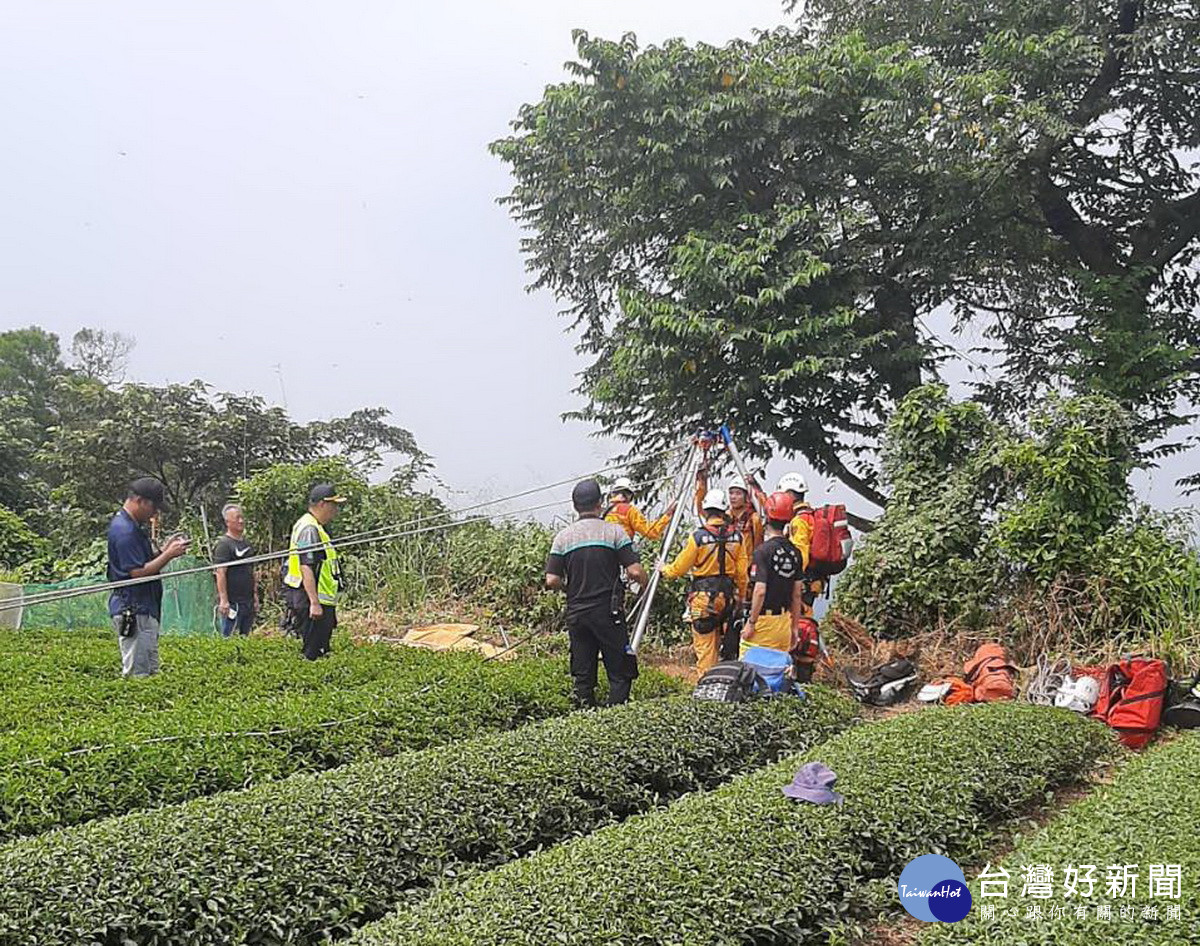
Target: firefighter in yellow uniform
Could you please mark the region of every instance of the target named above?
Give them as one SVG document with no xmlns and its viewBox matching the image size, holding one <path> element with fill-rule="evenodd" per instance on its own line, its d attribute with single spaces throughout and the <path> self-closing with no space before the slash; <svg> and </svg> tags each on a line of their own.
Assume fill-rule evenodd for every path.
<svg viewBox="0 0 1200 946">
<path fill-rule="evenodd" d="M 728 499 L 722 490 L 709 490 L 702 502 L 705 524 L 691 535 L 679 555 L 669 564 L 660 566 L 664 577 L 676 579 L 688 574 L 692 580 L 688 595 L 687 620 L 691 626 L 698 671 L 701 675 L 717 663 L 722 640 L 736 611 L 748 593 L 748 566 L 742 534 L 730 523 Z"/>
<path fill-rule="evenodd" d="M 632 540 L 637 534 L 649 540 L 656 540 L 661 536 L 668 525 L 675 511 L 675 504 L 671 505 L 665 513 L 651 523 L 633 503 L 635 496 L 635 490 L 631 480 L 627 477 L 618 477 L 609 492 L 609 504 L 604 513 L 604 521 L 615 523 L 621 526 Z"/>
<path fill-rule="evenodd" d="M 747 561 L 752 561 L 754 553 L 764 539 L 763 520 L 754 506 L 750 488 L 745 482 L 735 479 L 728 487 L 731 523 L 742 535 L 745 546 Z M 703 466 L 697 471 L 695 500 L 697 513 L 703 517 L 702 502 L 708 491 L 708 481 L 707 470 Z"/>
</svg>

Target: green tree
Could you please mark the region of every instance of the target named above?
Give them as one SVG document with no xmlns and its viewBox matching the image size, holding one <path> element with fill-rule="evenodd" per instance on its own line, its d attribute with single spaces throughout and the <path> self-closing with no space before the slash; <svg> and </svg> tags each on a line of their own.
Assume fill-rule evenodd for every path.
<svg viewBox="0 0 1200 946">
<path fill-rule="evenodd" d="M 36 503 L 44 487 L 34 456 L 44 441 L 46 430 L 57 422 L 56 397 L 57 384 L 67 370 L 61 359 L 58 337 L 36 326 L 0 333 L 0 504 L 21 512 Z"/>
<path fill-rule="evenodd" d="M 82 328 L 73 336 L 70 350 L 74 369 L 84 377 L 110 385 L 124 381 L 130 355 L 136 344 L 135 338 L 119 332 L 111 332 L 101 329 Z"/>
<path fill-rule="evenodd" d="M 997 402 L 1026 404 L 1064 383 L 1076 393 L 1101 392 L 1143 417 L 1140 440 L 1147 443 L 1191 416 L 1200 386 L 1200 274 L 1194 264 L 1200 251 L 1200 192 L 1195 149 L 1200 145 L 1200 14 L 1195 3 L 1172 0 L 1027 0 L 1019 3 L 983 4 L 961 0 L 814 0 L 805 10 L 823 43 L 856 30 L 874 47 L 900 43 L 918 51 L 938 81 L 930 90 L 928 129 L 943 169 L 961 185 L 970 239 L 957 242 L 949 271 L 959 321 L 979 323 L 999 347 L 1008 377 L 990 393 Z"/>
<path fill-rule="evenodd" d="M 1195 10 L 1180 4 L 941 4 L 826 0 L 815 23 L 717 47 L 673 42 L 640 50 L 631 35 L 612 43 L 577 33 L 576 80 L 547 89 L 542 101 L 522 108 L 511 136 L 492 145 L 517 178 L 506 202 L 530 234 L 523 242 L 534 283 L 562 299 L 592 363 L 582 376 L 583 416 L 642 448 L 677 439 L 681 428 L 714 418 L 734 420 L 760 454 L 775 447 L 802 452 L 819 468 L 879 503 L 874 449 L 888 414 L 906 393 L 935 375 L 943 351 L 926 327 L 925 317 L 948 306 L 997 345 L 1006 375 L 986 391 L 991 403 L 1026 411 L 1054 385 L 1108 394 L 1143 417 L 1141 440 L 1150 442 L 1183 418 L 1175 397 L 1194 398 L 1200 379 L 1194 269 L 1198 220 L 1195 175 L 1184 166 L 1185 150 L 1197 144 Z"/>
</svg>

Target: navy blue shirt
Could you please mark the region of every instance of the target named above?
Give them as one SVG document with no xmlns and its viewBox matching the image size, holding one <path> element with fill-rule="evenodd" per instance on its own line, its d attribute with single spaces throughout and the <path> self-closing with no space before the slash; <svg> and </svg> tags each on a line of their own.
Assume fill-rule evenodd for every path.
<svg viewBox="0 0 1200 946">
<path fill-rule="evenodd" d="M 108 553 L 107 577 L 109 581 L 119 581 L 131 579 L 131 570 L 142 567 L 155 557 L 149 537 L 123 507 L 112 519 L 107 533 Z M 110 593 L 109 606 L 110 616 L 115 616 L 128 606 L 136 613 L 147 615 L 157 620 L 160 618 L 163 589 L 161 579 L 114 590 Z"/>
</svg>

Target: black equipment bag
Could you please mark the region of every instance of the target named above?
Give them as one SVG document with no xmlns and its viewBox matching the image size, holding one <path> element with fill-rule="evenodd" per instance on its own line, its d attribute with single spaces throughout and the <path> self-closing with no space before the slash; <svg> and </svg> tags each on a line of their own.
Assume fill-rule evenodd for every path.
<svg viewBox="0 0 1200 946">
<path fill-rule="evenodd" d="M 699 700 L 722 702 L 744 702 L 760 694 L 770 694 L 770 689 L 767 683 L 752 665 L 739 661 L 724 661 L 714 666 L 701 677 L 693 692 L 693 698 Z"/>
</svg>

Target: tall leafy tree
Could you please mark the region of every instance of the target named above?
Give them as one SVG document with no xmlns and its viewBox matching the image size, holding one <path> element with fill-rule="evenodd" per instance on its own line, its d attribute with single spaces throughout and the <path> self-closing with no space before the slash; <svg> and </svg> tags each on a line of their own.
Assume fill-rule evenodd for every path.
<svg viewBox="0 0 1200 946">
<path fill-rule="evenodd" d="M 576 80 L 547 89 L 542 102 L 522 108 L 512 136 L 492 146 L 512 166 L 517 183 L 506 202 L 532 234 L 523 242 L 536 285 L 563 298 L 592 363 L 582 376 L 583 416 L 641 446 L 670 439 L 699 419 L 734 419 L 759 453 L 775 447 L 803 452 L 817 467 L 879 502 L 873 450 L 887 414 L 905 393 L 936 374 L 942 351 L 923 320 L 944 306 L 982 327 L 999 347 L 1008 375 L 988 392 L 996 403 L 1024 409 L 1050 384 L 1102 391 L 1142 413 L 1147 442 L 1182 419 L 1175 396 L 1195 393 L 1194 224 L 1195 183 L 1180 155 L 1195 137 L 1195 98 L 1186 80 L 1196 51 L 1161 48 L 1194 32 L 1192 12 L 1179 6 L 1140 7 L 1135 39 L 1122 40 L 1122 17 L 1037 1 L 1003 5 L 826 1 L 810 26 L 720 48 L 673 43 L 641 50 L 629 35 L 614 44 L 577 34 Z M 1103 122 L 1132 108 L 1141 123 L 1106 164 Z M 1079 127 L 1099 125 L 1092 159 L 1075 157 Z M 1122 195 L 1110 195 L 1118 171 L 1126 176 Z M 1099 261 L 1097 244 L 1124 258 Z"/>
<path fill-rule="evenodd" d="M 971 200 L 987 212 L 974 214 L 974 239 L 954 263 L 953 301 L 962 321 L 977 321 L 998 345 L 1008 376 L 992 393 L 1017 404 L 1062 382 L 1077 391 L 1103 393 L 1143 417 L 1142 441 L 1150 441 L 1190 418 L 1200 385 L 1200 273 L 1200 193 L 1196 150 L 1200 145 L 1200 10 L 1192 0 L 1040 0 L 984 4 L 961 0 L 813 0 L 805 13 L 825 41 L 854 30 L 876 46 L 902 42 L 925 58 L 941 81 L 933 88 L 936 119 L 931 126 L 943 159 L 958 154 L 960 179 L 974 178 Z"/>
<path fill-rule="evenodd" d="M 40 472 L 35 461 L 35 454 L 43 442 L 46 430 L 56 423 L 56 386 L 67 370 L 62 361 L 58 337 L 35 326 L 0 333 L 0 505 L 15 510 L 26 510 L 44 489 L 40 482 Z"/>
</svg>

